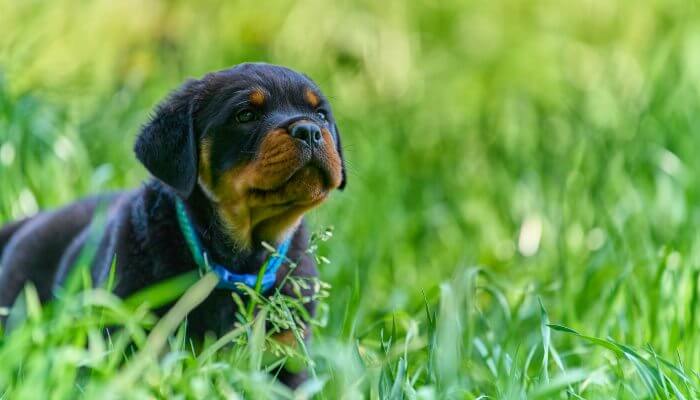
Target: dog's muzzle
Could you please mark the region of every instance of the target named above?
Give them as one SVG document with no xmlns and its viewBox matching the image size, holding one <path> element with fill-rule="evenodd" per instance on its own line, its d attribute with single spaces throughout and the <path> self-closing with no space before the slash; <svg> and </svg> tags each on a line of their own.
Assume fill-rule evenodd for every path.
<svg viewBox="0 0 700 400">
<path fill-rule="evenodd" d="M 319 126 L 310 122 L 301 120 L 289 126 L 288 131 L 292 137 L 300 141 L 313 149 L 323 145 L 323 135 Z"/>
</svg>

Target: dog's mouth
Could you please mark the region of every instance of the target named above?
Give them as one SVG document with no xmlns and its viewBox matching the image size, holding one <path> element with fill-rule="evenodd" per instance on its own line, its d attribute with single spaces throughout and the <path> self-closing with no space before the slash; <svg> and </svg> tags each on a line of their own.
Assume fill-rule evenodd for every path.
<svg viewBox="0 0 700 400">
<path fill-rule="evenodd" d="M 252 165 L 257 172 L 254 179 L 249 180 L 248 192 L 250 203 L 253 207 L 292 206 L 304 206 L 318 204 L 324 200 L 333 189 L 339 187 L 342 177 L 341 163 L 331 135 L 328 130 L 323 129 L 321 133 L 322 142 L 310 146 L 293 137 L 285 131 L 281 130 L 271 132 L 263 143 L 257 158 Z"/>
<path fill-rule="evenodd" d="M 320 203 L 326 199 L 332 188 L 330 172 L 319 166 L 314 163 L 309 163 L 295 170 L 285 181 L 271 188 L 260 188 L 252 187 L 249 191 L 249 195 L 254 203 L 261 204 L 272 207 L 275 206 L 306 206 Z"/>
<path fill-rule="evenodd" d="M 323 129 L 323 143 L 312 148 L 301 143 L 285 131 L 280 129 L 272 132 L 266 136 L 254 160 L 238 169 L 232 169 L 227 178 L 222 181 L 216 193 L 221 215 L 236 241 L 248 246 L 258 240 L 275 241 L 299 223 L 304 213 L 325 201 L 332 190 L 338 188 L 342 181 L 342 163 L 332 138 L 327 130 Z"/>
<path fill-rule="evenodd" d="M 307 211 L 321 204 L 326 199 L 333 188 L 329 173 L 322 168 L 312 163 L 308 163 L 293 172 L 289 178 L 270 188 L 251 188 L 248 192 L 248 203 L 250 207 L 250 222 L 253 238 L 260 240 L 274 240 L 282 235 L 290 228 L 298 224 L 303 214 Z"/>
</svg>

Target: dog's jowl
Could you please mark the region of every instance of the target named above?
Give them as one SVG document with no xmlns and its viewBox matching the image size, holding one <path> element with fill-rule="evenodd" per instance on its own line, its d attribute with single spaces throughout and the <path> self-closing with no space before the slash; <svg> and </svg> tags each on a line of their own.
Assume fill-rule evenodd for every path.
<svg viewBox="0 0 700 400">
<path fill-rule="evenodd" d="M 233 327 L 236 312 L 231 293 L 239 284 L 256 285 L 259 269 L 271 255 L 262 242 L 276 246 L 282 255 L 269 260 L 262 287 L 268 294 L 277 290 L 294 297 L 291 287 L 279 287 L 285 276 L 316 277 L 315 263 L 305 252 L 309 238 L 303 222 L 304 213 L 322 203 L 334 189 L 345 187 L 345 172 L 339 132 L 329 103 L 318 87 L 308 77 L 286 68 L 267 64 L 249 63 L 187 81 L 158 105 L 138 136 L 134 148 L 136 157 L 154 177 L 138 189 L 84 199 L 60 209 L 41 213 L 0 228 L 0 307 L 10 307 L 24 286 L 30 282 L 36 287 L 42 301 L 48 301 L 65 280 L 87 241 L 93 237 L 91 223 L 97 209 L 106 219 L 91 267 L 93 283 L 99 285 L 107 279 L 114 260 L 114 292 L 123 298 L 160 281 L 206 266 L 212 268 L 220 278 L 219 287 L 188 316 L 188 331 L 198 337 L 209 331 L 220 335 Z M 290 270 L 287 260 L 293 260 L 297 266 Z M 290 375 L 287 382 L 294 385 L 297 378 Z M 309 303 L 306 308 L 313 314 L 314 304 Z"/>
</svg>

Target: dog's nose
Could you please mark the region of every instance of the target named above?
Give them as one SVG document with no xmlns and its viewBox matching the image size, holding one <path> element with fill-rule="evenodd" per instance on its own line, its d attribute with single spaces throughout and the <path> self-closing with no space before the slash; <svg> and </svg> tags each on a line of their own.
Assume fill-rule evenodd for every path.
<svg viewBox="0 0 700 400">
<path fill-rule="evenodd" d="M 321 129 L 315 124 L 306 122 L 302 122 L 293 125 L 290 132 L 291 136 L 300 140 L 301 140 L 310 146 L 314 146 L 319 144 L 323 141 Z"/>
</svg>

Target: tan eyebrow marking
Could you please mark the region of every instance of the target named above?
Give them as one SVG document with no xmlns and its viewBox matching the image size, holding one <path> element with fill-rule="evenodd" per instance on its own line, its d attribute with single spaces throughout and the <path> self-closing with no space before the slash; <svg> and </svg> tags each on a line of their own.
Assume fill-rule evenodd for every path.
<svg viewBox="0 0 700 400">
<path fill-rule="evenodd" d="M 265 96 L 264 92 L 260 89 L 255 89 L 249 94 L 249 99 L 252 105 L 259 107 L 263 105 L 265 101 Z"/>
<path fill-rule="evenodd" d="M 314 108 L 315 108 L 319 105 L 320 100 L 317 94 L 313 91 L 310 89 L 306 89 L 305 96 L 306 101 Z"/>
</svg>

